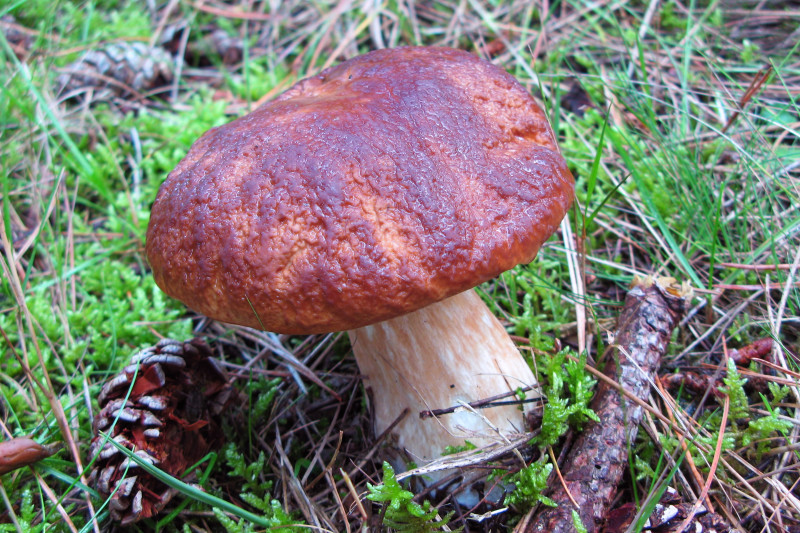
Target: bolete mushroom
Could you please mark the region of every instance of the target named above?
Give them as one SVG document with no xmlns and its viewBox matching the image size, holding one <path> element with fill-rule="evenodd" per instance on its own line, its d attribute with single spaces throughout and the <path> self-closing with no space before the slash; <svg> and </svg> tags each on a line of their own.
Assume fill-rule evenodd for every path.
<svg viewBox="0 0 800 533">
<path fill-rule="evenodd" d="M 573 197 L 574 184 L 545 116 L 528 92 L 507 72 L 464 51 L 437 47 L 409 47 L 376 51 L 354 58 L 301 82 L 249 114 L 204 134 L 167 178 L 154 202 L 145 248 L 158 286 L 196 311 L 219 320 L 282 333 L 307 334 L 347 330 L 372 403 L 375 433 L 384 432 L 407 407 L 411 413 L 392 429 L 393 442 L 411 461 L 422 462 L 438 457 L 447 445 L 483 444 L 525 429 L 523 412 L 518 405 L 506 405 L 421 419 L 420 411 L 452 407 L 536 386 L 534 375 L 504 329 L 472 288 L 521 263 L 530 262 L 564 217 Z"/>
</svg>

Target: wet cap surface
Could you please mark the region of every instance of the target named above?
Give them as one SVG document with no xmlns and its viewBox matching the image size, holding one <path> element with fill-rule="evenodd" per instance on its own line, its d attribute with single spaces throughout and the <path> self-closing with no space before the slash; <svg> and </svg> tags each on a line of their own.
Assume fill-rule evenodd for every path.
<svg viewBox="0 0 800 533">
<path fill-rule="evenodd" d="M 162 185 L 152 211 L 145 247 L 157 284 L 168 294 L 210 318 L 285 333 L 316 333 L 351 329 L 404 314 L 477 285 L 518 264 L 531 261 L 543 242 L 557 229 L 573 198 L 573 182 L 544 115 L 524 88 L 506 72 L 466 52 L 446 48 L 410 47 L 375 51 L 343 63 L 304 81 L 247 115 L 203 135 Z"/>
</svg>

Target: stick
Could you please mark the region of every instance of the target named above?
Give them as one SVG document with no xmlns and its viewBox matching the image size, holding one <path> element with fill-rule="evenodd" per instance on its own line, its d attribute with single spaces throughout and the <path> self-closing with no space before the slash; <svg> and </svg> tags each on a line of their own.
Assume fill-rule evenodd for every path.
<svg viewBox="0 0 800 533">
<path fill-rule="evenodd" d="M 595 532 L 602 526 L 609 508 L 616 494 L 618 484 L 626 470 L 629 444 L 635 440 L 643 412 L 642 407 L 606 381 L 601 381 L 591 407 L 600 419 L 600 423 L 590 423 L 577 439 L 562 468 L 565 485 L 554 484 L 549 495 L 556 503 L 557 507 L 546 507 L 521 529 L 517 528 L 517 533 L 551 532 L 556 533 L 574 532 L 573 511 L 577 513 L 587 532 Z M 689 286 L 678 286 L 672 278 L 637 279 L 632 284 L 619 319 L 615 347 L 605 365 L 605 374 L 613 379 L 631 395 L 642 400 L 648 398 L 650 386 L 669 342 L 672 331 L 684 312 L 691 293 Z"/>
</svg>

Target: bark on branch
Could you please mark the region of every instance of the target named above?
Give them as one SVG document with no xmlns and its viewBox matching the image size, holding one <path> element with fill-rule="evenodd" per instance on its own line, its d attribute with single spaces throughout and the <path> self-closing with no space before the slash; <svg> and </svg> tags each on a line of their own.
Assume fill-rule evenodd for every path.
<svg viewBox="0 0 800 533">
<path fill-rule="evenodd" d="M 516 531 L 522 533 L 545 532 L 574 532 L 572 512 L 576 510 L 587 531 L 593 532 L 602 526 L 623 474 L 627 467 L 628 443 L 635 439 L 643 411 L 628 395 L 645 400 L 674 328 L 683 313 L 691 292 L 688 286 L 678 286 L 672 278 L 646 279 L 634 280 L 619 318 L 614 350 L 608 350 L 611 355 L 605 362 L 604 372 L 626 390 L 626 394 L 621 393 L 619 388 L 602 382 L 591 405 L 601 420 L 586 427 L 576 441 L 561 469 L 567 489 L 577 504 L 576 509 L 560 482 L 553 486 L 551 497 L 559 505 L 541 509 L 537 515 L 524 521 Z"/>
</svg>

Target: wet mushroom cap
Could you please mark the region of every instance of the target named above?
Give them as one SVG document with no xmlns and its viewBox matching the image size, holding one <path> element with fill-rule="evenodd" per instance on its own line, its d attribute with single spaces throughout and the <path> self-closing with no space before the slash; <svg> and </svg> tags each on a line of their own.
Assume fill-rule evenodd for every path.
<svg viewBox="0 0 800 533">
<path fill-rule="evenodd" d="M 157 283 L 166 293 L 199 312 L 215 319 L 278 332 L 304 334 L 352 329 L 404 314 L 466 290 L 534 257 L 542 244 L 556 229 L 572 201 L 574 183 L 544 115 L 526 90 L 510 74 L 467 52 L 439 47 L 409 47 L 375 51 L 355 58 L 296 84 L 282 95 L 245 116 L 205 133 L 168 177 L 157 195 L 148 229 L 146 251 Z"/>
</svg>

